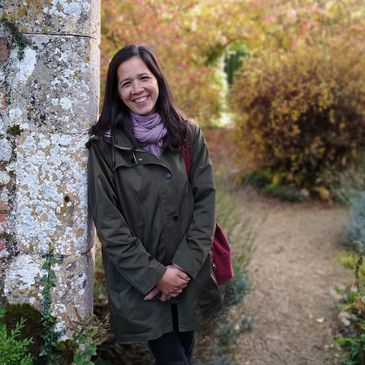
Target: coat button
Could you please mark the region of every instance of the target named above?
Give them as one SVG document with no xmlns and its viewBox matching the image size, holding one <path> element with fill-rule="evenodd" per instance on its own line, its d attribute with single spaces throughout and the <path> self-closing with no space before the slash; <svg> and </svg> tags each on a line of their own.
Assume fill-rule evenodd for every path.
<svg viewBox="0 0 365 365">
<path fill-rule="evenodd" d="M 178 216 L 176 215 L 174 215 L 173 218 L 174 221 L 177 221 L 178 220 Z"/>
<path fill-rule="evenodd" d="M 143 161 L 143 159 L 142 158 L 138 158 L 138 163 L 142 163 Z"/>
<path fill-rule="evenodd" d="M 172 178 L 172 174 L 171 173 L 167 173 L 165 176 L 167 180 L 171 180 Z"/>
</svg>

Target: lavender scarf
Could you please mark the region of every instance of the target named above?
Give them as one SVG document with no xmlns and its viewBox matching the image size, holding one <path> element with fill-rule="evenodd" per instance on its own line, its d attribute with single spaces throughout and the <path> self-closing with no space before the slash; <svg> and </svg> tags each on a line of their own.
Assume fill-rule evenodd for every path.
<svg viewBox="0 0 365 365">
<path fill-rule="evenodd" d="M 153 154 L 157 157 L 160 157 L 161 153 L 161 149 L 163 144 L 163 138 L 167 135 L 167 130 L 165 127 L 160 115 L 156 113 L 146 116 L 142 116 L 132 112 L 130 112 L 131 117 L 133 124 L 134 136 L 138 142 L 144 145 L 144 149 L 149 152 Z"/>
</svg>

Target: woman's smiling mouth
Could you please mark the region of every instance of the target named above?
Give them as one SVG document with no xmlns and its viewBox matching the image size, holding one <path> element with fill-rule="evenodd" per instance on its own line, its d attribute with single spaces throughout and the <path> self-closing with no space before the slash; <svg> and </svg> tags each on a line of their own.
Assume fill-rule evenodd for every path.
<svg viewBox="0 0 365 365">
<path fill-rule="evenodd" d="M 134 100 L 136 103 L 142 103 L 147 100 L 148 97 L 146 96 L 142 96 L 144 97 L 140 97 Z"/>
</svg>

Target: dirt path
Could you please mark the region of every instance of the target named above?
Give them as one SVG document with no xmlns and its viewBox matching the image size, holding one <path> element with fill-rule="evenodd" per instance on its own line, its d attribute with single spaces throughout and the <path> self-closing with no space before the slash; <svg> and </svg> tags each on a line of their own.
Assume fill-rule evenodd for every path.
<svg viewBox="0 0 365 365">
<path fill-rule="evenodd" d="M 246 203 L 245 211 L 251 222 L 259 222 L 255 247 L 249 267 L 252 290 L 246 299 L 242 309 L 244 315 L 253 317 L 254 325 L 253 331 L 242 334 L 239 339 L 237 353 L 238 363 L 244 365 L 334 365 L 339 362 L 333 347 L 332 330 L 335 326 L 335 301 L 330 292 L 335 285 L 346 282 L 348 275 L 341 266 L 334 261 L 335 256 L 345 250 L 340 244 L 346 220 L 346 210 L 341 207 L 330 207 L 322 205 L 288 204 L 255 196 Z"/>
<path fill-rule="evenodd" d="M 286 203 L 260 196 L 252 193 L 250 198 L 244 201 L 242 217 L 250 221 L 256 232 L 255 246 L 249 266 L 249 273 L 252 289 L 240 309 L 242 316 L 253 317 L 253 331 L 241 333 L 238 339 L 237 352 L 238 365 L 339 365 L 339 359 L 333 346 L 332 332 L 336 325 L 335 300 L 331 294 L 331 288 L 349 281 L 349 274 L 335 260 L 336 255 L 346 250 L 341 244 L 346 222 L 347 210 L 343 207 L 314 203 L 298 204 Z M 208 144 L 215 147 L 212 152 L 213 160 L 218 165 L 227 160 L 227 156 L 221 155 L 223 150 L 216 147 L 222 144 L 217 133 L 209 133 Z"/>
</svg>

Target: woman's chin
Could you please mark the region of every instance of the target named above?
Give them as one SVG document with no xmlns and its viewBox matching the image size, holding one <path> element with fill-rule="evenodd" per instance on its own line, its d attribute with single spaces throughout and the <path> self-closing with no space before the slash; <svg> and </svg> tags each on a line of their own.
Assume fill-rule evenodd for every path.
<svg viewBox="0 0 365 365">
<path fill-rule="evenodd" d="M 132 110 L 133 112 L 142 116 L 147 116 L 153 114 L 155 111 L 155 109 L 150 107 L 144 107 L 140 108 L 135 108 Z"/>
</svg>

